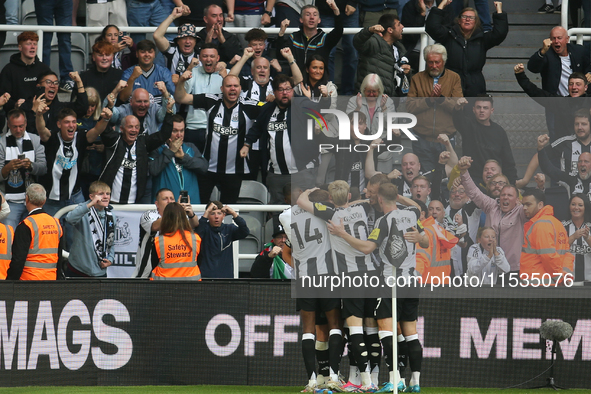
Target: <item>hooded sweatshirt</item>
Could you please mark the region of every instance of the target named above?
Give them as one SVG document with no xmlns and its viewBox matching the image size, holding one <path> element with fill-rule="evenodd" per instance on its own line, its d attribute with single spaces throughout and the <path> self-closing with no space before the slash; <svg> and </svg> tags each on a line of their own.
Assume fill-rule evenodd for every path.
<svg viewBox="0 0 591 394">
<path fill-rule="evenodd" d="M 36 56 L 33 63 L 29 65 L 25 64 L 21 59 L 20 52 L 10 56 L 10 61 L 2 70 L 0 74 L 0 94 L 8 93 L 12 96 L 4 107 L 6 114 L 15 107 L 16 102 L 20 99 L 26 99 L 32 97 L 35 93 L 35 89 L 39 75 L 47 71 L 51 71 L 49 67 L 43 63 Z"/>
</svg>

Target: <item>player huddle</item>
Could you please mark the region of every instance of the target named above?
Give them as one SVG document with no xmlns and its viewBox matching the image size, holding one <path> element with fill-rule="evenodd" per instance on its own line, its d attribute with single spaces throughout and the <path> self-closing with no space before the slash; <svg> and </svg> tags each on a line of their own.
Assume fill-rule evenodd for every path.
<svg viewBox="0 0 591 394">
<path fill-rule="evenodd" d="M 411 277 L 416 275 L 416 257 L 418 247 L 428 248 L 429 239 L 421 224 L 421 208 L 417 203 L 398 194 L 397 187 L 380 174 L 370 180 L 366 193 L 368 200 L 350 201 L 351 193 L 346 181 L 334 181 L 328 185 L 328 190 L 312 189 L 301 192 L 295 205 L 280 216 L 290 241 L 292 258 L 296 273 L 296 280 L 303 276 L 350 275 L 354 277 L 364 275 L 385 278 L 393 275 Z M 325 388 L 337 392 L 391 392 L 395 391 L 420 392 L 419 380 L 422 360 L 422 349 L 416 330 L 419 299 L 419 287 L 406 287 L 397 291 L 397 333 L 399 369 L 394 369 L 392 297 L 368 298 L 377 293 L 371 289 L 342 292 L 343 298 L 334 298 L 336 294 L 298 293 L 297 308 L 300 312 L 303 327 L 302 352 L 309 382 L 303 393 Z M 346 341 L 351 365 L 347 383 L 339 378 L 339 366 Z M 379 388 L 378 375 L 382 351 L 389 371 L 389 380 Z M 411 377 L 407 387 L 402 371 L 410 363 Z"/>
</svg>

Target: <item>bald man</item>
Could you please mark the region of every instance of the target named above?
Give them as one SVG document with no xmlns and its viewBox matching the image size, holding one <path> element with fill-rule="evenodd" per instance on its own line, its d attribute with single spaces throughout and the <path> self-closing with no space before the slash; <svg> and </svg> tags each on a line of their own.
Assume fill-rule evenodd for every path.
<svg viewBox="0 0 591 394">
<path fill-rule="evenodd" d="M 150 134 L 140 132 L 141 127 L 139 119 L 133 115 L 126 115 L 120 124 L 121 134 L 113 129 L 103 133 L 101 137 L 105 145 L 106 165 L 99 179 L 112 187 L 111 203 L 120 204 L 140 203 L 145 204 L 150 203 L 151 197 L 151 183 L 147 172 L 149 153 L 164 144 L 171 136 L 173 126 L 172 115 L 167 113 L 161 131 Z"/>
<path fill-rule="evenodd" d="M 225 204 L 232 204 L 237 202 L 242 182 L 246 174 L 250 174 L 250 168 L 246 158 L 240 155 L 240 150 L 244 144 L 246 132 L 252 125 L 263 107 L 253 100 L 247 100 L 240 97 L 241 89 L 239 76 L 228 74 L 223 80 L 221 89 L 222 93 L 218 95 L 206 94 L 188 94 L 185 89 L 185 82 L 192 77 L 192 71 L 187 71 L 180 76 L 175 95 L 177 102 L 206 110 L 208 114 L 208 132 L 203 155 L 209 162 L 208 170 L 205 176 L 201 178 L 199 186 L 202 203 L 209 202 L 212 189 L 217 186 L 221 193 L 220 201 Z"/>
<path fill-rule="evenodd" d="M 534 73 L 540 73 L 542 77 L 542 85 L 543 89 L 549 92 L 563 96 L 568 96 L 568 76 L 574 72 L 582 72 L 587 74 L 587 80 L 591 79 L 589 57 L 584 55 L 584 46 L 570 43 L 568 34 L 564 28 L 560 26 L 556 26 L 551 30 L 549 38 L 544 39 L 542 47 L 531 56 L 527 66 L 528 70 Z"/>
<path fill-rule="evenodd" d="M 162 105 L 155 102 L 146 89 L 138 88 L 133 91 L 130 102 L 119 106 L 114 106 L 115 99 L 119 93 L 126 85 L 125 81 L 121 81 L 110 95 L 108 95 L 106 100 L 109 107 L 112 107 L 113 115 L 111 122 L 116 126 L 117 131 L 119 131 L 119 126 L 124 118 L 129 115 L 133 115 L 140 120 L 140 133 L 152 134 L 157 132 L 160 128 L 167 112 L 176 113 L 176 108 L 174 99 L 168 91 L 164 82 L 155 82 L 162 95 Z"/>
<path fill-rule="evenodd" d="M 542 80 L 542 88 L 549 93 L 564 96 L 569 96 L 568 85 L 568 77 L 575 72 L 581 72 L 585 74 L 588 81 L 591 81 L 591 67 L 588 53 L 585 57 L 585 48 L 581 45 L 570 43 L 568 34 L 564 28 L 557 26 L 551 30 L 549 38 L 544 39 L 542 47 L 531 56 L 527 65 L 528 70 L 532 72 L 541 74 Z M 547 123 L 551 139 L 555 134 L 554 115 L 547 111 Z"/>
<path fill-rule="evenodd" d="M 407 153 L 402 157 L 401 164 L 401 169 L 400 171 L 396 169 L 388 174 L 386 174 L 391 181 L 396 185 L 400 194 L 405 197 L 412 197 L 412 182 L 414 178 L 423 175 L 421 172 L 421 165 L 418 156 L 413 153 Z M 366 179 L 370 179 L 375 175 L 381 173 L 375 170 L 375 165 L 373 159 L 366 160 L 365 167 L 365 175 Z M 427 175 L 428 179 L 431 173 L 428 173 Z"/>
</svg>

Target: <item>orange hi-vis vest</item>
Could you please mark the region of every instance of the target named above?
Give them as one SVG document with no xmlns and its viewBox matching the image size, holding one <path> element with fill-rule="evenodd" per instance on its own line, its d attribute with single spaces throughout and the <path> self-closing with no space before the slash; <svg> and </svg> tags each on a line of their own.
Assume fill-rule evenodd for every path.
<svg viewBox="0 0 591 394">
<path fill-rule="evenodd" d="M 20 280 L 56 280 L 57 274 L 58 250 L 60 239 L 63 233 L 62 227 L 57 219 L 45 213 L 30 215 L 22 221 L 29 227 L 31 234 L 31 241 L 28 254 Z"/>
<path fill-rule="evenodd" d="M 421 222 L 429 239 L 429 248 L 423 248 L 417 245 L 416 264 L 416 269 L 421 275 L 423 283 L 432 283 L 434 276 L 440 277 L 439 284 L 449 284 L 451 271 L 451 250 L 458 242 L 458 238 L 454 235 L 437 224 L 432 216 Z"/>
<path fill-rule="evenodd" d="M 5 280 L 7 275 L 7 271 L 9 267 L 11 261 L 12 253 L 12 247 L 14 232 L 12 227 L 4 224 L 0 224 L 0 280 Z"/>
<path fill-rule="evenodd" d="M 570 252 L 570 245 L 568 241 L 568 235 L 562 223 L 554 217 L 553 207 L 547 204 L 529 221 L 524 224 L 524 239 L 520 261 L 520 277 L 523 283 L 535 286 L 542 285 L 553 285 L 563 282 L 566 274 L 573 278 L 574 257 Z"/>
<path fill-rule="evenodd" d="M 191 250 L 185 245 L 180 230 L 170 236 L 159 236 L 155 238 L 154 243 L 156 247 L 156 253 L 160 262 L 153 270 L 151 276 L 151 280 L 201 280 L 201 275 L 200 270 L 197 264 L 197 257 L 200 250 L 201 238 L 196 234 L 191 231 L 184 231 L 186 239 L 191 243 Z"/>
</svg>

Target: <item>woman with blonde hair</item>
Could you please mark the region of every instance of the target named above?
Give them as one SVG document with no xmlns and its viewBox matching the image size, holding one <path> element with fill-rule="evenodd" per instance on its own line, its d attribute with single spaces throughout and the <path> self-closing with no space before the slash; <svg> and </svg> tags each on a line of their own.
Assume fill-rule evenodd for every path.
<svg viewBox="0 0 591 394">
<path fill-rule="evenodd" d="M 104 145 L 99 135 L 93 143 L 87 146 L 87 154 L 82 163 L 80 171 L 81 177 L 80 185 L 85 199 L 89 199 L 89 187 L 91 183 L 98 180 L 102 171 L 104 160 Z M 84 117 L 77 119 L 79 132 L 87 133 L 95 127 L 101 116 L 103 110 L 100 96 L 97 90 L 92 87 L 86 87 L 86 91 L 88 98 L 89 106 L 86 114 Z"/>
<path fill-rule="evenodd" d="M 178 203 L 170 203 L 166 207 L 163 213 L 160 228 L 160 235 L 155 238 L 152 253 L 152 265 L 154 268 L 151 275 L 151 280 L 192 280 L 201 281 L 201 276 L 200 270 L 197 264 L 197 257 L 200 251 L 201 239 L 198 235 L 194 233 L 188 220 L 186 212 L 182 205 Z"/>
</svg>

